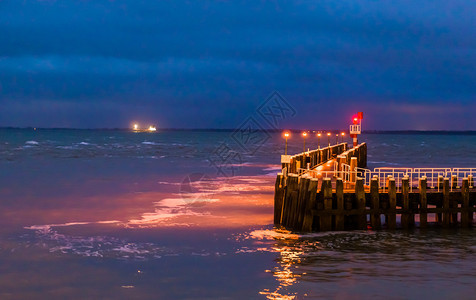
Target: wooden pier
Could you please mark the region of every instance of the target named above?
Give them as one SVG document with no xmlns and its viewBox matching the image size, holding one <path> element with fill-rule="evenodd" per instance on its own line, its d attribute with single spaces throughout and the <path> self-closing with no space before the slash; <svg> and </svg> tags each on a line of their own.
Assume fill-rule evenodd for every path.
<svg viewBox="0 0 476 300">
<path fill-rule="evenodd" d="M 383 168 L 373 171 L 363 169 L 366 164 L 367 148 L 365 142 L 352 149 L 343 144 L 307 152 L 293 156 L 289 164 L 283 164 L 283 172 L 277 175 L 275 190 L 275 211 L 274 218 L 275 224 L 291 230 L 309 232 L 313 231 L 383 229 L 411 228 L 416 227 L 425 228 L 431 225 L 446 227 L 469 227 L 473 224 L 476 201 L 476 191 L 473 178 L 476 174 L 476 169 L 389 169 Z"/>
</svg>

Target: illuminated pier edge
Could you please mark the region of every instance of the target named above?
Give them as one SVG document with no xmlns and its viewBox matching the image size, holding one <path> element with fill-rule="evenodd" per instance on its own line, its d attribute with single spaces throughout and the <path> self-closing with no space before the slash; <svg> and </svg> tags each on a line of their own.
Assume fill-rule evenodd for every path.
<svg viewBox="0 0 476 300">
<path fill-rule="evenodd" d="M 408 229 L 416 227 L 425 228 L 431 225 L 444 228 L 453 227 L 470 227 L 474 225 L 476 206 L 476 190 L 474 182 L 476 168 L 377 168 L 373 170 L 366 169 L 367 159 L 367 145 L 363 142 L 350 150 L 345 142 L 324 148 L 308 151 L 294 155 L 288 155 L 288 161 L 282 164 L 283 171 L 277 175 L 275 190 L 275 205 L 274 222 L 277 227 L 283 227 L 289 230 L 308 232 L 312 231 L 386 229 L 393 230 L 399 228 Z M 401 217 L 397 228 L 397 215 Z"/>
</svg>

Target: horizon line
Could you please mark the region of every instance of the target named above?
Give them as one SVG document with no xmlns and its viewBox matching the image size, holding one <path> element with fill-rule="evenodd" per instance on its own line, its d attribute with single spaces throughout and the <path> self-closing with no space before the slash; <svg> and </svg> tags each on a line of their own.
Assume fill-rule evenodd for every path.
<svg viewBox="0 0 476 300">
<path fill-rule="evenodd" d="M 369 130 L 362 130 L 363 134 L 384 133 L 476 133 L 476 130 L 441 130 L 437 129 L 423 130 L 403 129 L 381 130 L 367 129 Z M 0 129 L 40 130 L 89 130 L 132 131 L 132 128 L 110 127 L 84 128 L 60 127 L 38 127 L 28 126 L 24 127 L 6 126 L 0 126 Z M 239 128 L 179 128 L 171 127 L 169 128 L 157 128 L 157 132 L 164 131 L 221 131 L 226 132 L 239 130 Z M 307 131 L 308 132 L 347 132 L 347 129 L 318 129 L 314 130 L 294 129 L 276 129 L 273 128 L 269 129 L 258 129 L 258 131 L 280 132 L 284 131 L 299 132 Z"/>
</svg>

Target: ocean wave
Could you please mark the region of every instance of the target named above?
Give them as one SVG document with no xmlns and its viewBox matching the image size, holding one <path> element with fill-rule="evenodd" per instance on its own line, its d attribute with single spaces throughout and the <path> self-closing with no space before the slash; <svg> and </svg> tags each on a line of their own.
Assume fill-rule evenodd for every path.
<svg viewBox="0 0 476 300">
<path fill-rule="evenodd" d="M 28 234 L 21 236 L 29 242 L 27 243 L 36 245 L 40 247 L 49 249 L 49 252 L 54 253 L 71 254 L 86 257 L 109 258 L 121 260 L 142 260 L 159 259 L 163 257 L 186 255 L 199 256 L 222 256 L 228 254 L 224 252 L 208 251 L 204 249 L 193 249 L 186 247 L 165 247 L 153 242 L 137 242 L 110 236 L 86 236 L 65 234 L 58 231 L 58 228 L 72 226 L 98 224 L 123 224 L 118 221 L 101 221 L 97 222 L 74 222 L 61 224 L 35 225 L 24 228 L 34 231 L 34 239 Z"/>
<path fill-rule="evenodd" d="M 25 144 L 30 145 L 39 145 L 39 142 L 32 140 L 30 141 L 26 141 Z"/>
</svg>

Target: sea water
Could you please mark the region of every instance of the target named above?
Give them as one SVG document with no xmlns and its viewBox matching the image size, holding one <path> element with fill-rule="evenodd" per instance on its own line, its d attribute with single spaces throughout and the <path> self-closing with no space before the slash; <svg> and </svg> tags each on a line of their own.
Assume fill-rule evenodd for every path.
<svg viewBox="0 0 476 300">
<path fill-rule="evenodd" d="M 0 299 L 43 299 L 47 298 L 96 299 L 363 299 L 375 298 L 396 299 L 473 299 L 476 291 L 476 231 L 472 229 L 436 229 L 388 232 L 361 231 L 302 234 L 273 229 L 273 199 L 275 175 L 280 169 L 280 156 L 284 150 L 284 141 L 279 133 L 268 133 L 246 143 L 231 131 L 159 131 L 154 133 L 113 130 L 88 130 L 0 129 Z M 466 134 L 367 134 L 359 139 L 368 143 L 368 167 L 476 167 L 476 135 Z M 335 139 L 308 137 L 306 149 L 336 143 Z M 303 151 L 303 141 L 296 133 L 289 141 L 289 154 Z"/>
</svg>

